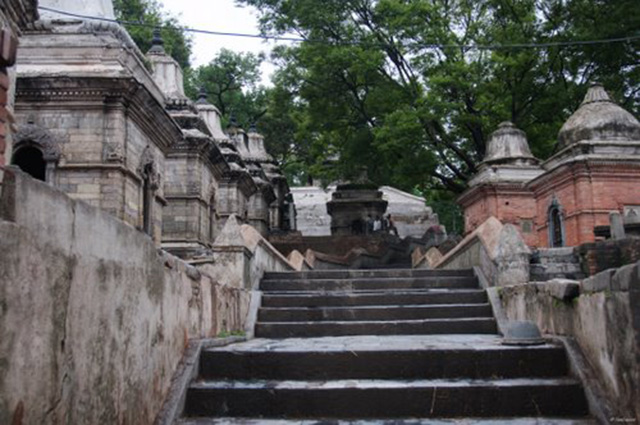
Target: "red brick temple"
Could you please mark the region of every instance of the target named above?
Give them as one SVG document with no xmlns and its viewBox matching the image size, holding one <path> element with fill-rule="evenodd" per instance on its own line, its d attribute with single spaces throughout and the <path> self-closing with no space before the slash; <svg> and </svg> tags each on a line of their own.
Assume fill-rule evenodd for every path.
<svg viewBox="0 0 640 425">
<path fill-rule="evenodd" d="M 615 103 L 600 84 L 593 84 L 589 89 L 580 107 L 563 125 L 558 135 L 558 150 L 552 157 L 541 163 L 531 154 L 525 133 L 508 122 L 504 123 L 491 135 L 484 160 L 479 167 L 479 172 L 469 181 L 469 188 L 457 199 L 465 213 L 465 231 L 470 232 L 492 215 L 502 222 L 514 224 L 521 232 L 527 244 L 533 247 L 552 247 L 573 246 L 595 241 L 594 228 L 608 225 L 610 212 L 620 212 L 626 220 L 636 220 L 640 213 L 640 122 L 630 113 Z"/>
</svg>

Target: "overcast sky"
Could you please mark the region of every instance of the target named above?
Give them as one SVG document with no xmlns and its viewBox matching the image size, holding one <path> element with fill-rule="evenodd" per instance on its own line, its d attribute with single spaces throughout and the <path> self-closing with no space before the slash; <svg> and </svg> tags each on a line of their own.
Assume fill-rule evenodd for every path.
<svg viewBox="0 0 640 425">
<path fill-rule="evenodd" d="M 255 9 L 248 7 L 237 7 L 233 0 L 161 0 L 165 10 L 178 18 L 181 24 L 188 27 L 213 31 L 258 34 L 258 15 Z M 197 34 L 192 34 L 193 44 L 192 65 L 197 66 L 209 63 L 222 47 L 238 52 L 269 53 L 274 44 L 257 39 Z M 269 62 L 262 65 L 263 83 L 267 84 L 275 68 Z"/>
</svg>

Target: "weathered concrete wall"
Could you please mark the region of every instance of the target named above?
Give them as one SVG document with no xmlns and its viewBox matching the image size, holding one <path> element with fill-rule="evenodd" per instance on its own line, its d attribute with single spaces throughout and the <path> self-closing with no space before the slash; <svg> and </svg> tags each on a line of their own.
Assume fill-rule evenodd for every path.
<svg viewBox="0 0 640 425">
<path fill-rule="evenodd" d="M 15 170 L 6 174 L 0 204 L 0 353 L 0 423 L 40 424 L 49 423 L 95 424 L 102 423 L 150 424 L 161 406 L 188 339 L 214 336 L 222 330 L 242 330 L 251 294 L 241 288 L 219 284 L 207 274 L 165 254 L 159 254 L 151 238 L 108 214 L 68 196 Z"/>
<path fill-rule="evenodd" d="M 616 409 L 612 423 L 619 422 L 640 422 L 640 388 L 638 384 L 640 380 L 640 262 L 615 270 L 608 270 L 581 282 L 580 295 L 570 300 L 562 300 L 546 289 L 551 283 L 531 283 L 500 288 L 499 295 L 504 309 L 509 320 L 535 320 L 543 333 L 570 336 L 575 339 L 604 386 L 611 405 Z"/>
</svg>

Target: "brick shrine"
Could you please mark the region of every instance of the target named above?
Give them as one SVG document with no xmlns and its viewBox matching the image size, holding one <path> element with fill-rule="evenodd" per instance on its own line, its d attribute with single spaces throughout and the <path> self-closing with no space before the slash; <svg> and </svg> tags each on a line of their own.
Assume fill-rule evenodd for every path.
<svg viewBox="0 0 640 425">
<path fill-rule="evenodd" d="M 486 154 L 477 174 L 469 181 L 469 188 L 457 199 L 465 212 L 465 232 L 470 232 L 492 215 L 502 222 L 515 224 L 530 247 L 551 247 L 574 246 L 595 241 L 594 228 L 609 225 L 609 213 L 616 210 L 631 221 L 640 208 L 640 192 L 637 187 L 640 180 L 640 122 L 631 114 L 613 101 L 600 84 L 592 84 L 579 108 L 566 122 L 559 131 L 557 153 L 541 163 L 531 154 L 525 134 L 510 123 L 503 123 L 490 137 Z"/>
</svg>

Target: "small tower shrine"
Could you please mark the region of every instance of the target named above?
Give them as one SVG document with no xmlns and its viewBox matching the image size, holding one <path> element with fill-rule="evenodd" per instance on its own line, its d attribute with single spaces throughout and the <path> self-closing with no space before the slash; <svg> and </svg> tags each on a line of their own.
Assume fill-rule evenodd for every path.
<svg viewBox="0 0 640 425">
<path fill-rule="evenodd" d="M 535 201 L 530 190 L 525 187 L 526 183 L 544 172 L 538 161 L 531 153 L 525 133 L 510 122 L 502 122 L 494 133 L 490 136 L 484 160 L 480 165 L 478 174 L 469 181 L 469 189 L 458 198 L 458 202 L 465 210 L 465 231 L 470 232 L 491 216 L 497 217 L 504 223 L 511 223 L 519 228 L 526 242 L 531 245 L 535 245 L 537 237 L 533 225 L 536 212 Z"/>
</svg>

